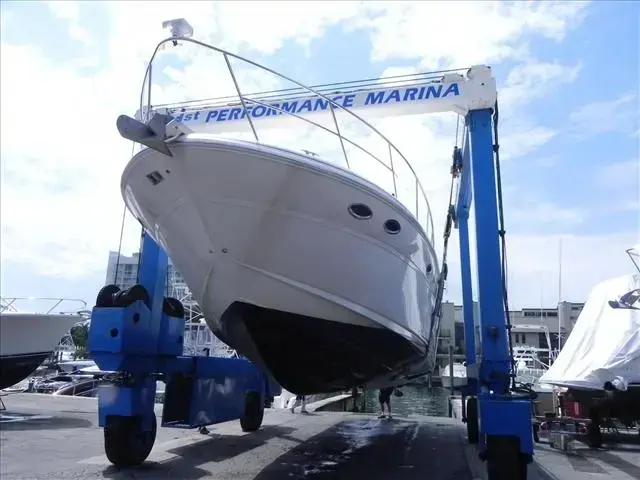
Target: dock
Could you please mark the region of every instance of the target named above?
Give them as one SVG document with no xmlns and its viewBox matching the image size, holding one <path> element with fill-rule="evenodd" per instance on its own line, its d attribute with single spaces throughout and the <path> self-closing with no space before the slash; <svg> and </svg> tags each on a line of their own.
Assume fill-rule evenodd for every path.
<svg viewBox="0 0 640 480">
<path fill-rule="evenodd" d="M 477 457 L 475 447 L 467 445 L 465 426 L 456 418 L 413 416 L 382 420 L 371 414 L 315 411 L 307 415 L 276 409 L 266 409 L 262 429 L 256 433 L 242 433 L 237 420 L 212 426 L 207 436 L 196 431 L 159 428 L 155 445 L 147 462 L 138 468 L 119 470 L 111 465 L 104 454 L 102 432 L 97 423 L 97 402 L 95 398 L 68 397 L 29 393 L 3 396 L 7 410 L 0 412 L 0 468 L 3 480 L 32 479 L 161 479 L 165 478 L 196 479 L 272 480 L 305 478 L 330 479 L 407 480 L 428 478 L 432 480 L 481 480 L 485 478 L 484 466 Z M 565 455 L 542 445 L 536 452 L 535 462 L 529 466 L 529 480 L 581 480 L 602 479 L 603 472 L 613 480 L 640 479 L 640 441 L 635 449 L 624 452 L 592 452 L 593 458 L 570 460 Z M 158 404 L 155 409 L 159 421 L 162 405 Z"/>
</svg>

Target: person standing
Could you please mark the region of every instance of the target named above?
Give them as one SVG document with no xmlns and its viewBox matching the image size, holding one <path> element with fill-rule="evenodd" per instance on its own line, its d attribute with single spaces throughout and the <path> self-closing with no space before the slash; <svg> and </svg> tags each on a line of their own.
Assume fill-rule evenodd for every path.
<svg viewBox="0 0 640 480">
<path fill-rule="evenodd" d="M 303 413 L 307 414 L 308 412 L 306 408 L 306 396 L 304 395 L 298 395 L 295 397 L 295 401 L 293 404 L 290 409 L 291 413 L 295 413 L 295 408 L 299 402 L 302 406 L 301 409 L 301 413 Z"/>
<path fill-rule="evenodd" d="M 380 389 L 379 394 L 379 401 L 381 408 L 381 414 L 378 418 L 385 418 L 385 414 L 384 407 L 385 403 L 387 405 L 388 417 L 390 419 L 392 418 L 390 400 L 395 387 L 387 387 Z"/>
</svg>

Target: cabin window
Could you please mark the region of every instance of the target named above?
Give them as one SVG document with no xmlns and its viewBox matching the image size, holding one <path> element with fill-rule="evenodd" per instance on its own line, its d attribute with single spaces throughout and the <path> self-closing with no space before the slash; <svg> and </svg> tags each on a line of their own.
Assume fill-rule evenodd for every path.
<svg viewBox="0 0 640 480">
<path fill-rule="evenodd" d="M 384 229 L 387 233 L 392 234 L 397 234 L 400 232 L 401 228 L 400 224 L 397 220 L 393 219 L 388 219 L 384 224 Z"/>
<path fill-rule="evenodd" d="M 353 203 L 348 208 L 349 213 L 356 219 L 363 220 L 372 218 L 372 210 L 367 205 L 360 203 Z"/>
</svg>

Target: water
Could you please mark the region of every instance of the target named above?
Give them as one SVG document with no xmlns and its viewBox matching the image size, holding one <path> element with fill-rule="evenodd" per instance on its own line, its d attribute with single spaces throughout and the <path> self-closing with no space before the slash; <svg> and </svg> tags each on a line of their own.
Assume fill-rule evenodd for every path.
<svg viewBox="0 0 640 480">
<path fill-rule="evenodd" d="M 403 416 L 413 414 L 448 417 L 448 397 L 450 394 L 449 390 L 439 387 L 428 388 L 427 386 L 406 386 L 401 388 L 404 395 L 400 398 L 392 394 L 391 401 L 391 406 L 392 414 Z M 370 390 L 365 392 L 365 412 L 370 413 L 380 413 L 380 405 L 378 399 L 379 390 Z"/>
</svg>

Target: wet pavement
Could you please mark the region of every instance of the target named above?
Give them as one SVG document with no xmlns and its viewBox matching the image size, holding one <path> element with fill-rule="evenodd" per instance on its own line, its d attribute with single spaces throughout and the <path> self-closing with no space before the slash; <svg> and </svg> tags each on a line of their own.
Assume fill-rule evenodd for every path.
<svg viewBox="0 0 640 480">
<path fill-rule="evenodd" d="M 472 478 L 465 456 L 458 427 L 448 422 L 426 422 L 393 419 L 385 421 L 371 418 L 359 418 L 346 420 L 309 439 L 304 443 L 292 449 L 261 471 L 255 480 L 265 480 L 291 478 L 307 478 L 311 475 L 318 479 L 345 479 L 366 478 L 367 480 L 433 478 L 448 480 Z"/>
<path fill-rule="evenodd" d="M 68 398 L 33 394 L 18 394 L 3 398 L 8 410 L 0 413 L 0 468 L 3 480 L 26 479 L 159 479 L 166 478 L 197 479 L 205 478 L 242 480 L 321 479 L 389 479 L 472 480 L 479 477 L 473 474 L 466 459 L 461 426 L 457 421 L 445 418 L 428 417 L 380 420 L 372 416 L 347 413 L 313 413 L 309 415 L 293 414 L 287 411 L 267 410 L 262 430 L 252 434 L 243 433 L 237 421 L 211 426 L 209 435 L 201 435 L 197 431 L 160 428 L 154 448 L 147 462 L 140 468 L 119 470 L 109 464 L 103 452 L 102 431 L 97 425 L 96 399 Z"/>
</svg>

